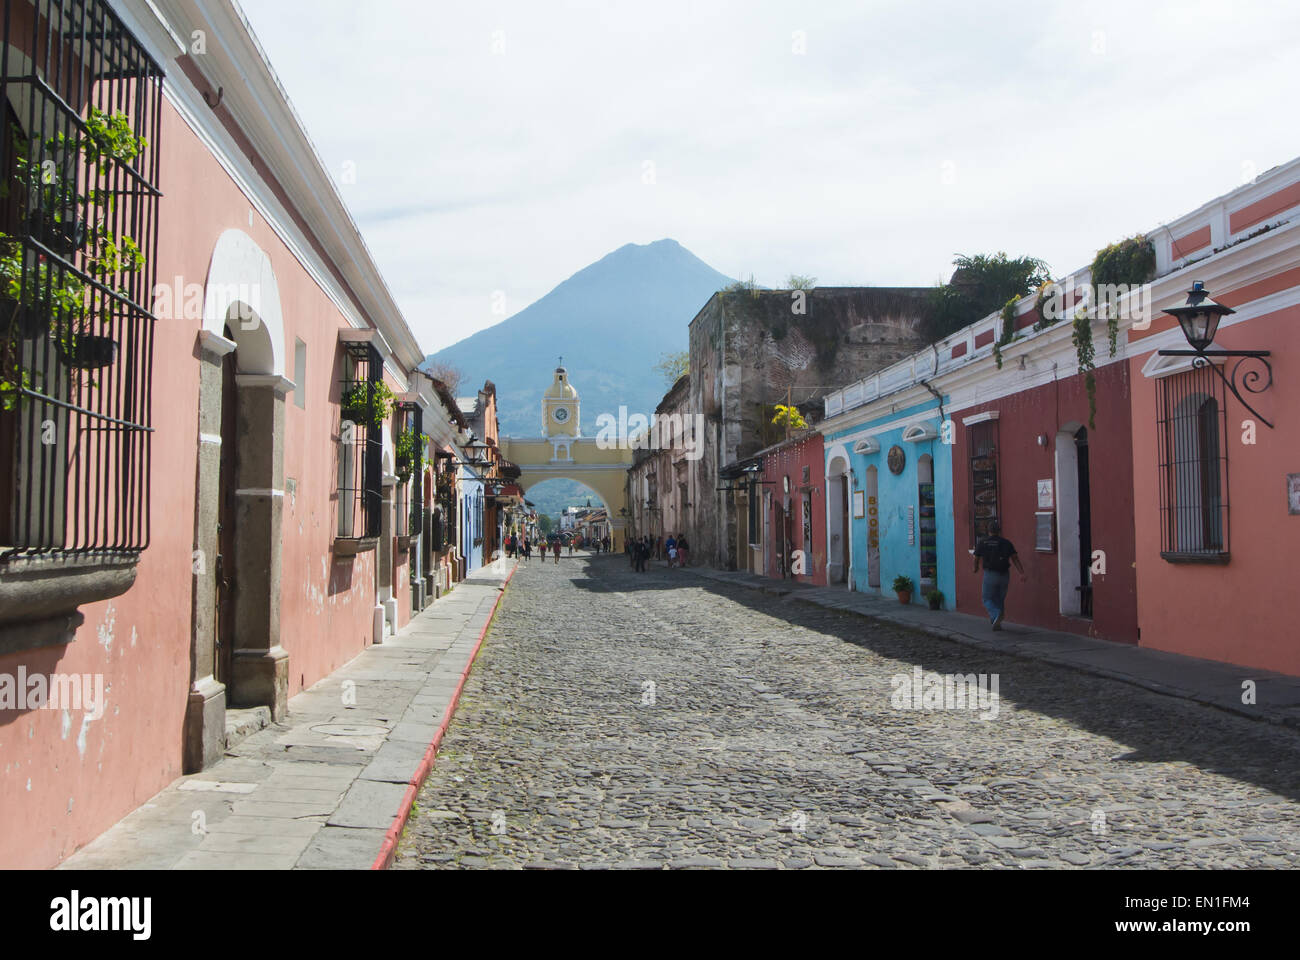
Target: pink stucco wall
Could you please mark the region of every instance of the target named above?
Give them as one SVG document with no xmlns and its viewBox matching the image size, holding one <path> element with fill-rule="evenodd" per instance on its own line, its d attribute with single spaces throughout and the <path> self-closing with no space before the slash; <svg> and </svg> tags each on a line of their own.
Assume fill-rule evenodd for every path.
<svg viewBox="0 0 1300 960">
<path fill-rule="evenodd" d="M 1137 611 L 1141 646 L 1300 676 L 1300 646 L 1296 642 L 1295 570 L 1300 566 L 1300 515 L 1288 514 L 1287 475 L 1300 473 L 1300 381 L 1290 372 L 1300 354 L 1300 307 L 1291 306 L 1219 330 L 1215 349 L 1272 351 L 1274 382 L 1268 393 L 1246 396 L 1277 429 L 1257 423 L 1253 444 L 1243 423 L 1254 418 L 1230 393 L 1227 400 L 1228 517 L 1230 559 L 1226 565 L 1171 563 L 1161 557 L 1160 482 L 1154 382 L 1139 372 L 1151 355 L 1141 340 L 1173 326 L 1171 318 L 1157 318 L 1148 334 L 1136 334 L 1132 360 L 1135 517 L 1137 548 Z M 1300 269 L 1268 276 L 1243 288 L 1210 291 L 1215 300 L 1240 310 L 1253 301 L 1300 285 Z"/>
<path fill-rule="evenodd" d="M 182 729 L 190 676 L 190 639 L 199 374 L 196 319 L 161 319 L 157 326 L 153 379 L 151 490 L 152 543 L 141 556 L 135 586 L 120 598 L 82 608 L 87 620 L 70 646 L 0 657 L 0 672 L 103 673 L 108 709 L 98 721 L 46 710 L 26 711 L 0 728 L 0 805 L 10 826 L 0 832 L 0 867 L 46 867 L 55 864 L 154 795 L 182 772 Z M 335 439 L 339 417 L 335 371 L 337 332 L 348 323 L 261 217 L 250 213 L 252 205 L 168 103 L 163 115 L 158 283 L 204 284 L 216 239 L 227 229 L 243 230 L 268 254 L 277 280 L 284 322 L 284 374 L 292 379 L 295 339 L 307 344 L 306 409 L 287 399 L 284 455 L 286 486 L 282 550 L 281 643 L 288 652 L 291 696 L 359 654 L 371 641 L 377 563 L 374 552 L 335 562 L 330 551 L 335 529 Z M 410 619 L 410 595 L 405 555 L 393 571 L 400 623 Z"/>
</svg>

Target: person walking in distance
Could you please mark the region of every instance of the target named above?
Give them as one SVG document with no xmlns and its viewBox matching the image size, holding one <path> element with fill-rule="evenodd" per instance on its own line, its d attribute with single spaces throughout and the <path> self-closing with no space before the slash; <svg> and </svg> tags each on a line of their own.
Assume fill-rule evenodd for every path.
<svg viewBox="0 0 1300 960">
<path fill-rule="evenodd" d="M 677 538 L 677 540 L 678 566 L 683 567 L 687 566 L 688 553 L 689 547 L 684 533 Z"/>
<path fill-rule="evenodd" d="M 989 535 L 978 542 L 972 553 L 974 561 L 974 572 L 979 572 L 982 563 L 984 571 L 982 591 L 982 602 L 988 614 L 994 631 L 1000 631 L 1005 614 L 1006 599 L 1010 583 L 1010 566 L 1014 564 L 1023 583 L 1028 579 L 1013 543 L 1002 537 L 999 521 L 993 519 L 988 525 Z"/>
<path fill-rule="evenodd" d="M 559 538 L 557 537 L 552 544 L 552 549 L 555 563 L 558 565 L 561 551 L 561 543 Z"/>
</svg>

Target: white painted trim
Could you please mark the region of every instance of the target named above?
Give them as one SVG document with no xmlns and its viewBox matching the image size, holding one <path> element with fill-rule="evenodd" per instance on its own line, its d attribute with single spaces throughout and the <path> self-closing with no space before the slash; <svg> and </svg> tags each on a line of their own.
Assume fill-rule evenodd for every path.
<svg viewBox="0 0 1300 960">
<path fill-rule="evenodd" d="M 405 370 L 423 363 L 425 355 L 387 287 L 349 211 L 237 5 L 224 0 L 108 0 L 114 9 L 167 72 L 163 85 L 164 96 L 306 272 L 354 328 L 370 325 L 242 150 L 204 102 L 201 94 L 175 64 L 176 35 L 197 28 L 207 31 L 211 56 L 195 59 L 212 88 L 223 87 L 226 104 L 259 155 L 272 170 L 314 236 L 372 314 L 402 346 L 407 357 L 399 364 L 394 346 L 384 339 L 385 365 L 404 384 Z"/>
<path fill-rule="evenodd" d="M 853 443 L 865 439 L 870 440 L 881 435 L 897 430 L 915 422 L 915 413 L 885 422 L 848 434 L 837 437 L 835 442 L 844 444 Z M 878 453 L 880 448 L 877 440 L 876 449 L 872 453 Z M 932 396 L 927 392 L 926 396 Z"/>
<path fill-rule="evenodd" d="M 204 329 L 215 336 L 222 336 L 227 324 L 235 334 L 234 341 L 240 342 L 239 333 L 256 333 L 257 326 L 264 326 L 270 347 L 270 357 L 263 356 L 255 339 L 249 337 L 239 358 L 241 367 L 250 373 L 284 374 L 285 336 L 277 281 L 268 256 L 247 234 L 235 229 L 228 229 L 219 236 L 214 246 L 206 279 L 203 315 Z M 244 319 L 229 318 L 230 310 L 237 302 L 250 309 L 259 323 L 247 328 Z"/>
<path fill-rule="evenodd" d="M 915 422 L 905 428 L 902 437 L 903 442 L 918 443 L 938 438 L 938 432 L 929 422 Z"/>
<path fill-rule="evenodd" d="M 210 330 L 204 329 L 199 331 L 198 338 L 200 349 L 219 357 L 223 357 L 234 351 L 238 345 L 233 340 L 229 340 L 219 333 L 214 333 Z"/>
<path fill-rule="evenodd" d="M 277 374 L 237 374 L 235 378 L 238 386 L 243 387 L 270 387 L 281 397 L 285 396 L 295 388 L 295 384 L 287 378 Z"/>
<path fill-rule="evenodd" d="M 222 438 L 218 435 L 214 435 L 201 433 L 199 436 L 200 443 L 220 446 L 222 443 Z"/>
<path fill-rule="evenodd" d="M 978 414 L 963 418 L 962 422 L 964 426 L 969 426 L 988 421 L 995 421 L 999 419 L 999 410 L 989 410 Z"/>
<path fill-rule="evenodd" d="M 866 455 L 875 454 L 880 452 L 881 446 L 877 440 L 871 437 L 856 442 L 853 448 L 854 454 Z"/>
<path fill-rule="evenodd" d="M 997 315 L 991 315 L 939 341 L 939 373 L 924 377 L 946 396 L 946 402 L 954 412 L 1015 395 L 1078 373 L 1078 362 L 1072 342 L 1072 326 L 1068 318 L 1041 331 L 1023 330 L 1024 338 L 1002 347 L 1003 359 L 1024 362 L 995 370 L 990 344 L 975 350 L 974 337 L 997 328 Z M 1255 237 L 1209 255 L 1177 271 L 1163 274 L 1145 288 L 1141 297 L 1157 313 L 1161 305 L 1180 301 L 1193 278 L 1204 281 L 1210 290 L 1220 292 L 1237 290 L 1300 266 L 1300 221 L 1299 217 Z M 871 421 L 903 406 L 917 391 L 921 367 L 931 368 L 934 347 L 927 347 L 864 380 L 857 381 L 825 396 L 826 419 L 819 427 L 823 436 Z M 1130 321 L 1122 321 L 1114 354 L 1100 348 L 1105 336 L 1105 320 L 1093 322 L 1094 341 L 1099 344 L 1096 369 L 1127 361 L 1133 355 L 1181 342 L 1177 330 L 1129 343 Z M 1300 289 L 1293 288 L 1252 302 L 1224 321 L 1223 328 L 1300 302 Z M 944 360 L 944 351 L 959 343 L 967 344 L 967 354 L 955 360 Z M 1056 283 L 1073 279 L 1076 286 L 1090 281 L 1090 269 L 1085 267 Z M 1260 196 L 1271 193 L 1295 180 L 1276 177 Z M 846 394 L 868 398 L 853 407 L 846 404 Z M 1299 159 L 1279 169 L 1300 173 Z M 1023 313 L 1028 297 L 1017 306 Z"/>
<path fill-rule="evenodd" d="M 846 445 L 842 443 L 837 443 L 826 452 L 825 463 L 825 475 L 828 480 L 831 478 L 830 467 L 831 463 L 837 458 L 844 460 L 844 470 L 840 473 L 847 473 L 851 470 L 852 464 Z M 835 474 L 836 477 L 841 474 Z"/>
<path fill-rule="evenodd" d="M 241 496 L 260 496 L 283 497 L 285 491 L 268 488 L 245 488 L 236 490 L 236 495 Z"/>
<path fill-rule="evenodd" d="M 158 24 L 166 34 L 169 40 L 177 46 L 176 55 L 183 55 L 187 53 L 186 45 L 159 10 L 153 0 L 145 0 L 146 6 L 156 19 Z"/>
</svg>

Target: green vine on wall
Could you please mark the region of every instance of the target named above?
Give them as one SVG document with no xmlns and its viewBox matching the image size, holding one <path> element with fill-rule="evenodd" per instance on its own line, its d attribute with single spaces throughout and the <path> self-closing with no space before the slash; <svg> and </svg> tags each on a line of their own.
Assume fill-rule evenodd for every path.
<svg viewBox="0 0 1300 960">
<path fill-rule="evenodd" d="M 1091 266 L 1091 297 L 1076 313 L 1072 337 L 1081 372 L 1085 373 L 1085 383 L 1089 401 L 1089 428 L 1095 430 L 1096 399 L 1095 364 L 1096 350 L 1092 334 L 1092 323 L 1103 318 L 1107 323 L 1109 354 L 1113 359 L 1118 349 L 1119 319 L 1114 300 L 1119 288 L 1139 287 L 1155 278 L 1156 260 L 1154 245 L 1144 236 L 1139 235 L 1110 245 L 1098 251 Z"/>
<path fill-rule="evenodd" d="M 114 355 L 86 348 L 109 338 L 90 333 L 92 320 L 108 326 L 118 298 L 130 300 L 130 277 L 145 266 L 145 256 L 133 238 L 113 226 L 111 214 L 117 194 L 126 190 L 99 189 L 91 184 L 110 181 L 114 175 L 109 160 L 126 167 L 144 150 L 148 140 L 134 135 L 128 116 L 119 112 L 108 114 L 92 106 L 84 123 L 85 135 L 73 138 L 61 133 L 42 142 L 43 163 L 32 160 L 32 147 L 18 126 L 13 126 L 14 175 L 0 185 L 0 194 L 7 196 L 14 187 L 21 189 L 25 232 L 72 263 L 79 253 L 84 270 L 103 286 L 88 285 L 62 263 L 50 261 L 20 235 L 0 234 L 0 408 L 14 410 L 42 376 L 28 369 L 18 344 L 23 339 L 47 337 L 67 366 L 71 394 L 81 388 L 80 369 L 106 366 Z M 79 176 L 66 172 L 78 162 L 84 164 Z"/>
<path fill-rule="evenodd" d="M 1015 326 L 1019 297 L 1013 296 L 1003 305 L 1000 316 L 1000 334 L 994 343 L 992 352 L 999 370 L 1003 368 L 1003 359 L 1001 347 L 1016 339 Z"/>
<path fill-rule="evenodd" d="M 1062 317 L 1063 310 L 1054 309 L 1055 316 L 1049 317 L 1046 308 L 1047 303 L 1055 297 L 1059 299 L 1061 295 L 1059 286 L 1053 281 L 1047 281 L 1039 286 L 1036 293 L 1034 311 L 1037 317 L 1033 327 L 1034 332 L 1040 331 L 1056 324 Z"/>
<path fill-rule="evenodd" d="M 430 438 L 423 434 L 416 434 L 414 430 L 404 430 L 398 434 L 395 443 L 395 474 L 403 484 L 421 471 L 423 464 L 423 452 Z"/>
<path fill-rule="evenodd" d="M 396 396 L 383 380 L 375 382 L 362 381 L 346 391 L 341 402 L 344 418 L 366 426 L 378 428 L 391 415 Z"/>
</svg>

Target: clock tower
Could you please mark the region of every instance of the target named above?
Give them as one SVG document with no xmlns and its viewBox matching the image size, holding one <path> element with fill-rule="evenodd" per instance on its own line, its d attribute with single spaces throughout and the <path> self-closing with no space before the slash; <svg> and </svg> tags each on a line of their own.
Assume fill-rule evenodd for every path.
<svg viewBox="0 0 1300 960">
<path fill-rule="evenodd" d="M 562 364 L 555 369 L 552 383 L 545 393 L 542 401 L 543 433 L 544 437 L 578 437 L 580 403 L 578 393 L 568 380 L 567 372 Z"/>
</svg>

